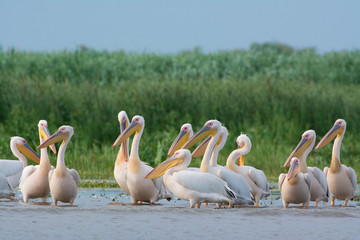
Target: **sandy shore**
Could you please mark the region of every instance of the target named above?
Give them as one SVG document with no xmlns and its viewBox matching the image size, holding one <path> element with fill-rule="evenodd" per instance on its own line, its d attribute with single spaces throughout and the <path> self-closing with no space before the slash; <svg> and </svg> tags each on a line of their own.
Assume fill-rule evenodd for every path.
<svg viewBox="0 0 360 240">
<path fill-rule="evenodd" d="M 360 232 L 360 207 L 358 202 L 351 201 L 349 207 L 330 207 L 328 203 L 322 203 L 316 208 L 312 206 L 307 210 L 295 206 L 284 210 L 278 196 L 274 195 L 267 200 L 263 201 L 261 207 L 244 207 L 228 209 L 216 209 L 214 204 L 196 209 L 189 208 L 188 202 L 183 200 L 161 201 L 157 204 L 152 206 L 148 205 L 134 206 L 130 204 L 130 198 L 117 189 L 80 189 L 74 207 L 63 205 L 59 206 L 32 204 L 26 205 L 19 201 L 0 201 L 0 231 L 1 239 L 106 239 L 114 238 L 119 239 L 220 239 L 242 238 L 251 239 L 269 238 L 274 239 L 303 239 L 307 237 L 314 239 L 346 239 L 355 238 Z M 17 198 L 21 200 L 21 195 L 17 192 Z"/>
</svg>

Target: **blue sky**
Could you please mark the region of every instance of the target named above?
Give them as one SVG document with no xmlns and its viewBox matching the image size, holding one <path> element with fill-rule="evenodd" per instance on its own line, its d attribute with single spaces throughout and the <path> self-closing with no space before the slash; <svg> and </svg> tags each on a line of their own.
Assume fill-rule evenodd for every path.
<svg viewBox="0 0 360 240">
<path fill-rule="evenodd" d="M 345 50 L 360 49 L 360 1 L 350 0 L 346 1 L 320 0 L 285 1 L 257 0 L 236 1 L 228 0 L 184 0 L 180 1 L 170 0 L 137 1 L 123 0 L 114 1 L 86 0 L 35 0 L 31 1 L 7 0 L 0 0 L 0 45 L 4 49 L 14 47 L 19 50 L 34 51 L 53 51 L 66 49 L 71 50 L 82 44 L 100 50 L 122 50 L 135 52 L 175 53 L 179 51 L 199 47 L 207 52 L 236 49 L 246 49 L 254 42 L 262 43 L 269 41 L 274 41 L 288 44 L 296 48 L 314 47 L 321 53 L 333 50 Z"/>
</svg>

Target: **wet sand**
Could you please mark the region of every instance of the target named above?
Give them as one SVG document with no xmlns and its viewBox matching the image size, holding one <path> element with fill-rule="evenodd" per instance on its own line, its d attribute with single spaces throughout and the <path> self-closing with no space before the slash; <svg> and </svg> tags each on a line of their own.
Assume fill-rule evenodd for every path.
<svg viewBox="0 0 360 240">
<path fill-rule="evenodd" d="M 349 201 L 349 207 L 330 207 L 328 203 L 320 203 L 318 208 L 313 207 L 313 202 L 308 210 L 293 205 L 288 209 L 284 209 L 276 191 L 271 197 L 261 202 L 261 207 L 241 207 L 216 209 L 214 204 L 203 206 L 199 209 L 191 209 L 187 201 L 174 199 L 170 201 L 162 200 L 155 205 L 144 204 L 136 206 L 130 204 L 130 198 L 119 189 L 79 189 L 78 196 L 75 201 L 75 206 L 70 207 L 66 204 L 62 204 L 58 207 L 36 203 L 26 205 L 22 203 L 21 195 L 18 191 L 16 197 L 18 201 L 0 200 L 0 233 L 1 239 L 109 239 L 113 238 L 120 239 L 226 239 L 234 238 L 251 239 L 269 238 L 274 239 L 344 239 L 357 238 L 360 232 L 360 204 L 356 201 Z M 337 205 L 343 202 L 337 201 Z M 52 202 L 49 197 L 48 202 Z"/>
</svg>

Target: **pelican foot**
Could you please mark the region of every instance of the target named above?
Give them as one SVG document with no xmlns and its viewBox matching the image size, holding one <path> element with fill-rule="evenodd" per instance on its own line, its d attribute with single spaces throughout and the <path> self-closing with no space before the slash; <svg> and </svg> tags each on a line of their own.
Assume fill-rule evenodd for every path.
<svg viewBox="0 0 360 240">
<path fill-rule="evenodd" d="M 197 203 L 196 206 L 196 208 L 200 208 L 201 204 Z"/>
<path fill-rule="evenodd" d="M 348 201 L 348 200 L 345 200 L 344 205 L 346 208 Z"/>
<path fill-rule="evenodd" d="M 12 196 L 7 197 L 9 200 L 14 201 L 16 199 Z"/>
<path fill-rule="evenodd" d="M 258 207 L 259 205 L 259 203 L 257 202 L 255 202 L 255 206 Z"/>
<path fill-rule="evenodd" d="M 318 201 L 315 202 L 315 207 L 319 206 L 318 205 Z"/>
<path fill-rule="evenodd" d="M 334 199 L 332 199 L 331 202 L 331 206 L 334 206 Z"/>
</svg>

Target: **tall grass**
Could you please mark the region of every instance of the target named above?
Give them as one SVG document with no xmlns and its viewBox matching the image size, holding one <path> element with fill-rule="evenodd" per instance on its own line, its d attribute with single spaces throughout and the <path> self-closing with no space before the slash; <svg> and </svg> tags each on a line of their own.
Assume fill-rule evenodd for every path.
<svg viewBox="0 0 360 240">
<path fill-rule="evenodd" d="M 190 122 L 196 132 L 209 119 L 219 119 L 228 129 L 230 134 L 227 142 L 219 157 L 220 164 L 224 164 L 228 155 L 235 147 L 235 139 L 242 131 L 252 139 L 253 147 L 247 158 L 247 163 L 264 170 L 269 179 L 275 182 L 279 173 L 283 172 L 282 165 L 300 139 L 303 132 L 308 129 L 314 129 L 318 135 L 318 140 L 328 131 L 337 118 L 344 118 L 348 123 L 341 154 L 343 163 L 353 167 L 360 176 L 360 143 L 357 134 L 360 129 L 360 110 L 359 106 L 360 86 L 360 51 L 336 52 L 320 55 L 313 49 L 295 50 L 288 46 L 279 44 L 253 44 L 249 50 L 221 52 L 206 54 L 197 49 L 172 55 L 160 55 L 148 53 L 101 52 L 83 48 L 73 52 L 32 53 L 13 50 L 0 50 L 0 158 L 14 158 L 9 148 L 9 137 L 15 135 L 24 136 L 35 148 L 38 144 L 37 122 L 41 119 L 48 120 L 50 132 L 54 132 L 61 125 L 68 124 L 74 126 L 75 132 L 66 154 L 66 165 L 77 169 L 83 178 L 113 179 L 113 166 L 118 149 L 111 148 L 113 142 L 119 134 L 118 111 L 126 110 L 130 118 L 136 114 L 144 116 L 146 123 L 140 146 L 140 157 L 154 166 L 164 160 L 168 149 L 183 123 Z M 308 165 L 322 168 L 329 165 L 331 156 L 331 145 L 309 155 Z M 193 159 L 192 166 L 199 165 L 200 159 Z M 55 165 L 55 156 L 50 159 Z"/>
</svg>

